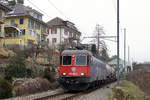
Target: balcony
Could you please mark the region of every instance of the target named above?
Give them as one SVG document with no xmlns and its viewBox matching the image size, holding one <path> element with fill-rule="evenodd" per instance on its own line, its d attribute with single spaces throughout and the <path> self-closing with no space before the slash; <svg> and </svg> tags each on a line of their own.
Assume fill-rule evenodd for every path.
<svg viewBox="0 0 150 100">
<path fill-rule="evenodd" d="M 11 25 L 11 26 L 18 27 L 18 24 L 14 23 L 12 24 Z"/>
<path fill-rule="evenodd" d="M 71 40 L 75 40 L 79 41 L 80 37 L 76 35 L 73 36 L 68 38 Z"/>
</svg>

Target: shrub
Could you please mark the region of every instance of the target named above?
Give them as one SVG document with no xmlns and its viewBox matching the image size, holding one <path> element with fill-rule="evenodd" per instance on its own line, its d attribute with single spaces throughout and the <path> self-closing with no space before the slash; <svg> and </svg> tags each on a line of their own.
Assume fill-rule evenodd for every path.
<svg viewBox="0 0 150 100">
<path fill-rule="evenodd" d="M 12 86 L 8 81 L 1 78 L 0 79 L 0 99 L 4 99 L 7 98 L 12 97 Z"/>
<path fill-rule="evenodd" d="M 56 81 L 55 76 L 56 72 L 52 71 L 48 68 L 45 68 L 43 77 L 47 79 L 51 82 L 52 82 Z"/>
<path fill-rule="evenodd" d="M 18 54 L 14 56 L 9 59 L 9 63 L 7 68 L 6 71 L 6 79 L 10 80 L 9 79 L 11 80 L 11 77 L 22 78 L 27 77 L 31 77 L 31 70 L 26 68 L 26 63 L 25 65 L 26 60 L 25 62 L 25 57 L 23 53 L 24 52 L 19 51 L 21 52 L 16 53 Z"/>
</svg>

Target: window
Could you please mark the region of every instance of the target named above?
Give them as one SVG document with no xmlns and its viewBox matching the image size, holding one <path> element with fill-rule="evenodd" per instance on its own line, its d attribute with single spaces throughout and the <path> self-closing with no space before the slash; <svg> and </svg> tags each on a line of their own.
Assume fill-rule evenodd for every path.
<svg viewBox="0 0 150 100">
<path fill-rule="evenodd" d="M 57 41 L 57 39 L 56 38 L 52 38 L 52 43 L 56 43 Z"/>
<path fill-rule="evenodd" d="M 63 65 L 71 65 L 72 63 L 72 56 L 63 56 Z"/>
<path fill-rule="evenodd" d="M 29 30 L 29 36 L 32 36 L 32 30 Z"/>
<path fill-rule="evenodd" d="M 0 34 L 2 32 L 1 27 L 0 25 Z"/>
<path fill-rule="evenodd" d="M 0 20 L 2 20 L 2 11 L 0 11 Z"/>
<path fill-rule="evenodd" d="M 11 20 L 11 24 L 12 26 L 16 23 L 15 22 L 14 20 Z"/>
<path fill-rule="evenodd" d="M 46 33 L 46 27 L 43 26 L 41 30 L 42 33 Z"/>
<path fill-rule="evenodd" d="M 35 12 L 34 13 L 34 17 L 40 20 L 42 20 L 42 16 Z"/>
<path fill-rule="evenodd" d="M 72 37 L 72 32 L 69 32 L 69 36 Z"/>
<path fill-rule="evenodd" d="M 34 21 L 30 20 L 28 22 L 28 27 L 33 29 L 34 27 Z"/>
<path fill-rule="evenodd" d="M 57 28 L 53 29 L 55 30 L 55 34 L 57 34 Z"/>
<path fill-rule="evenodd" d="M 65 38 L 64 41 L 66 44 L 68 41 L 68 39 Z"/>
<path fill-rule="evenodd" d="M 76 56 L 76 65 L 86 65 L 86 56 Z"/>
<path fill-rule="evenodd" d="M 57 34 L 57 28 L 53 28 L 52 30 L 51 28 L 51 34 Z"/>
<path fill-rule="evenodd" d="M 41 35 L 41 41 L 46 41 L 46 37 L 43 35 Z"/>
<path fill-rule="evenodd" d="M 40 40 L 40 36 L 41 35 L 37 34 L 37 39 Z"/>
<path fill-rule="evenodd" d="M 23 24 L 24 23 L 24 19 L 22 18 L 20 18 L 20 24 Z"/>
<path fill-rule="evenodd" d="M 40 24 L 36 24 L 36 29 L 40 30 Z"/>
<path fill-rule="evenodd" d="M 23 33 L 20 35 L 25 35 L 25 29 L 24 29 L 20 31 Z"/>
<path fill-rule="evenodd" d="M 32 31 L 32 36 L 36 38 L 36 32 L 34 31 Z"/>
<path fill-rule="evenodd" d="M 67 35 L 68 35 L 68 33 L 66 29 L 64 29 L 64 34 Z"/>
</svg>

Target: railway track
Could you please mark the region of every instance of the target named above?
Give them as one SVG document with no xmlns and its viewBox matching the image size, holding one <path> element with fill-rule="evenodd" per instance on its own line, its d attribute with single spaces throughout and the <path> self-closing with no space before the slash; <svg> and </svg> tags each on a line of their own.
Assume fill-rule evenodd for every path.
<svg viewBox="0 0 150 100">
<path fill-rule="evenodd" d="M 61 92 L 63 93 L 58 93 L 56 94 L 43 97 L 35 99 L 33 100 L 70 100 L 72 98 L 76 97 L 76 96 L 80 94 L 78 93 L 69 93 Z"/>
<path fill-rule="evenodd" d="M 51 95 L 39 98 L 33 100 L 78 100 L 74 98 L 76 98 L 80 96 L 86 95 L 97 90 L 98 89 L 106 87 L 110 84 L 115 83 L 113 82 L 111 83 L 102 85 L 95 88 L 90 89 L 86 91 L 77 93 L 69 93 L 65 92 L 67 93 L 64 92 L 58 93 Z"/>
</svg>

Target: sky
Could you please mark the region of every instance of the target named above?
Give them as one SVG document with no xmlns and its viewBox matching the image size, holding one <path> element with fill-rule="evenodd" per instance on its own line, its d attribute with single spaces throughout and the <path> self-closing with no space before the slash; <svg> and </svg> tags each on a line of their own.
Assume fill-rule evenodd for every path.
<svg viewBox="0 0 150 100">
<path fill-rule="evenodd" d="M 117 31 L 117 23 L 116 25 L 117 19 L 117 8 L 116 6 L 117 0 L 25 0 L 25 5 L 33 8 L 44 14 L 43 19 L 46 22 L 56 17 L 59 17 L 65 20 L 68 20 L 74 23 L 79 30 L 82 34 L 82 37 L 87 36 L 93 36 L 91 35 L 95 33 L 94 32 L 96 24 L 99 24 L 104 27 L 104 29 L 106 36 L 116 36 L 117 34 L 116 29 Z M 128 58 L 128 47 L 129 45 L 130 56 L 130 60 L 133 59 L 133 61 L 142 62 L 150 62 L 150 38 L 150 13 L 148 12 L 150 8 L 149 3 L 150 5 L 150 0 L 120 0 L 120 57 L 123 58 L 124 56 L 124 34 L 123 29 L 126 28 L 127 42 L 126 41 L 127 46 L 126 51 L 126 61 Z M 108 46 L 110 56 L 118 54 L 117 53 L 117 44 L 114 42 L 106 41 L 106 42 Z M 84 38 L 83 43 L 89 43 L 90 39 L 85 39 Z"/>
</svg>

